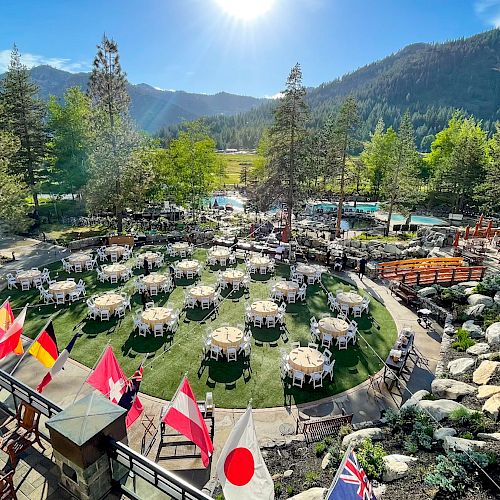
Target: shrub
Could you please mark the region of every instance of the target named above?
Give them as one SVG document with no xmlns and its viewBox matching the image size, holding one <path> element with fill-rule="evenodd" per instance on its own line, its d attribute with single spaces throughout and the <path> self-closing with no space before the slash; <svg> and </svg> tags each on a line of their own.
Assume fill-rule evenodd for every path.
<svg viewBox="0 0 500 500">
<path fill-rule="evenodd" d="M 387 455 L 380 444 L 373 444 L 370 439 L 365 439 L 357 452 L 357 457 L 367 476 L 371 479 L 380 479 L 385 469 L 383 457 Z"/>
<path fill-rule="evenodd" d="M 405 452 L 411 455 L 412 455 L 416 454 L 418 450 L 418 446 L 414 441 L 409 438 L 409 439 L 406 440 L 404 444 L 404 448 Z"/>
<path fill-rule="evenodd" d="M 287 495 L 288 497 L 292 497 L 293 496 L 295 491 L 294 490 L 293 486 L 288 486 L 287 489 Z"/>
<path fill-rule="evenodd" d="M 274 484 L 274 488 L 275 496 L 279 496 L 281 493 L 283 489 L 282 484 L 278 482 L 277 482 L 275 483 Z"/>
<path fill-rule="evenodd" d="M 457 424 L 469 428 L 472 432 L 477 432 L 485 428 L 485 418 L 483 413 L 479 411 L 472 411 L 465 408 L 458 408 L 450 413 L 449 418 L 451 421 Z"/>
<path fill-rule="evenodd" d="M 438 397 L 431 393 L 430 393 L 426 395 L 421 399 L 424 400 L 429 400 L 433 401 L 438 399 Z"/>
<path fill-rule="evenodd" d="M 317 482 L 319 475 L 319 473 L 314 471 L 308 471 L 310 472 L 306 472 L 305 476 L 304 487 L 308 488 L 312 488 L 318 484 Z"/>
<path fill-rule="evenodd" d="M 499 322 L 500 320 L 500 306 L 496 303 L 492 306 L 484 309 L 482 316 L 483 318 L 483 326 L 485 329 L 495 322 Z"/>
<path fill-rule="evenodd" d="M 344 451 L 341 446 L 341 442 L 342 441 L 338 440 L 331 445 L 328 449 L 328 453 L 330 454 L 330 458 L 329 467 L 338 468 L 342 460 L 344 455 Z"/>
<path fill-rule="evenodd" d="M 392 427 L 393 431 L 410 431 L 416 422 L 419 422 L 425 425 L 431 424 L 431 417 L 423 410 L 417 406 L 409 406 L 398 411 L 396 410 L 388 409 L 385 413 L 385 417 L 389 425 Z"/>
<path fill-rule="evenodd" d="M 498 291 L 500 291 L 500 273 L 498 274 L 492 275 L 485 278 L 475 287 L 475 292 L 478 293 L 492 296 Z"/>
<path fill-rule="evenodd" d="M 464 351 L 468 348 L 472 346 L 476 343 L 473 339 L 471 339 L 468 331 L 462 328 L 459 328 L 456 334 L 457 340 L 452 343 L 452 347 L 459 351 Z"/>
<path fill-rule="evenodd" d="M 464 292 L 460 289 L 444 288 L 441 292 L 440 297 L 442 301 L 449 304 L 453 303 L 462 304 L 466 303 L 467 298 Z"/>
<path fill-rule="evenodd" d="M 352 433 L 353 432 L 353 428 L 350 424 L 346 424 L 341 426 L 338 432 L 338 436 L 341 440 L 346 436 Z"/>
<path fill-rule="evenodd" d="M 325 452 L 327 448 L 326 442 L 322 441 L 315 444 L 315 453 L 317 457 L 321 457 Z"/>
<path fill-rule="evenodd" d="M 468 432 L 464 432 L 460 437 L 464 439 L 472 440 L 474 439 L 474 435 L 472 433 Z"/>
<path fill-rule="evenodd" d="M 419 448 L 429 450 L 432 448 L 433 426 L 429 424 L 425 424 L 421 422 L 415 422 L 413 430 L 409 436 L 409 440 L 413 441 L 417 446 Z"/>
</svg>

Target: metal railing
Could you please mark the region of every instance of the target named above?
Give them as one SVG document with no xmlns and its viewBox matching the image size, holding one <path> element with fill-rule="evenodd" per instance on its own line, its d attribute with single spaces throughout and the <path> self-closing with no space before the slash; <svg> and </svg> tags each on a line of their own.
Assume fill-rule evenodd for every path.
<svg viewBox="0 0 500 500">
<path fill-rule="evenodd" d="M 139 478 L 161 491 L 173 499 L 180 500 L 213 500 L 211 497 L 188 483 L 173 473 L 161 467 L 154 462 L 136 452 L 121 442 L 110 440 L 109 443 L 108 454 L 111 460 L 112 473 L 115 487 L 130 498 L 137 499 L 142 498 L 137 493 L 137 479 Z M 122 466 L 124 473 L 119 473 Z"/>
</svg>

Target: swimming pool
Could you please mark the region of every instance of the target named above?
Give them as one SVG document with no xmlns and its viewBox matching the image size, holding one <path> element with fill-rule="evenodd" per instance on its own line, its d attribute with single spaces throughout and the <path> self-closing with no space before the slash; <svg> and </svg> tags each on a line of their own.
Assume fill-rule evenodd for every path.
<svg viewBox="0 0 500 500">
<path fill-rule="evenodd" d="M 244 208 L 244 200 L 236 197 L 226 196 L 214 196 L 210 198 L 210 203 L 212 206 L 216 200 L 219 206 L 231 205 L 235 210 L 242 211 Z"/>
</svg>

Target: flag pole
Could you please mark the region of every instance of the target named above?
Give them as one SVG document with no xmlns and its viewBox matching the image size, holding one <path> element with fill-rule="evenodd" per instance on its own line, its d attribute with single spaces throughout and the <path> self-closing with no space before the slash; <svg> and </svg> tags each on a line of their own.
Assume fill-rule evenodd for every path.
<svg viewBox="0 0 500 500">
<path fill-rule="evenodd" d="M 5 305 L 9 300 L 11 296 L 8 296 L 4 301 L 0 307 L 0 309 L 4 307 Z"/>
<path fill-rule="evenodd" d="M 178 394 L 180 390 L 182 384 L 185 378 L 187 378 L 188 371 L 186 371 L 182 378 L 176 391 L 174 394 L 174 395 L 169 402 L 166 410 L 164 414 L 164 416 L 167 414 L 171 407 L 173 402 Z"/>
<path fill-rule="evenodd" d="M 108 339 L 108 341 L 104 347 L 99 357 L 93 366 L 90 373 L 86 376 L 78 391 L 75 396 L 73 403 L 74 404 L 84 385 L 90 375 L 91 374 L 92 374 L 95 369 L 97 365 L 101 360 L 103 356 L 105 351 L 109 345 L 110 343 L 110 339 Z"/>
<path fill-rule="evenodd" d="M 10 373 L 10 375 L 12 375 L 21 363 L 24 358 L 29 351 L 29 350 L 34 344 L 53 319 L 60 313 L 62 309 L 60 309 L 50 316 L 49 320 L 46 323 L 39 333 L 32 342 L 29 347 L 30 348 L 25 349 L 23 354 L 16 365 L 14 367 Z"/>
</svg>

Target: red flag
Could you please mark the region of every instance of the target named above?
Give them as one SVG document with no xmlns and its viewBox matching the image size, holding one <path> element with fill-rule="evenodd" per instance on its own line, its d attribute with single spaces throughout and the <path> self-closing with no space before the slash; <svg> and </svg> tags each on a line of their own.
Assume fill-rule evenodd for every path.
<svg viewBox="0 0 500 500">
<path fill-rule="evenodd" d="M 86 382 L 94 387 L 107 397 L 113 403 L 118 404 L 127 389 L 129 382 L 118 362 L 114 354 L 111 346 L 108 346 L 103 356 Z M 130 419 L 127 415 L 127 427 L 133 423 L 143 410 L 142 404 L 137 396 L 135 398 L 133 404 L 129 412 L 132 412 Z"/>
<path fill-rule="evenodd" d="M 209 462 L 209 458 L 213 452 L 213 445 L 207 427 L 199 409 L 193 392 L 189 384 L 187 377 L 184 377 L 175 396 L 174 396 L 166 413 L 162 421 L 185 436 L 196 445 L 200 448 L 202 461 L 204 466 L 208 468 Z"/>
<path fill-rule="evenodd" d="M 10 353 L 14 353 L 17 355 L 23 354 L 23 349 L 21 339 L 27 309 L 26 305 L 21 313 L 17 316 L 5 334 L 0 340 L 0 360 Z"/>
</svg>

